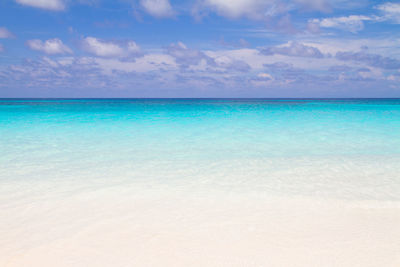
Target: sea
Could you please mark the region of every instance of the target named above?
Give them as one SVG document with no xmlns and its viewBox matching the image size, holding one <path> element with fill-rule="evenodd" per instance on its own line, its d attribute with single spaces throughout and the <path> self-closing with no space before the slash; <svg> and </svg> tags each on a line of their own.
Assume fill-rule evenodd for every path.
<svg viewBox="0 0 400 267">
<path fill-rule="evenodd" d="M 400 266 L 400 99 L 0 99 L 0 266 L 364 266 Z"/>
</svg>

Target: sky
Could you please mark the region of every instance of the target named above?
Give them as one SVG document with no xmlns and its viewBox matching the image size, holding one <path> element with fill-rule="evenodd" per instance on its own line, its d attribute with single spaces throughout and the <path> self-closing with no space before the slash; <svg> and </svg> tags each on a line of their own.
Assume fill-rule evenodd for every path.
<svg viewBox="0 0 400 267">
<path fill-rule="evenodd" d="M 0 97 L 291 97 L 295 98 L 324 97 L 400 97 L 400 1 L 344 0 L 106 0 L 1 0 L 0 5 Z"/>
</svg>

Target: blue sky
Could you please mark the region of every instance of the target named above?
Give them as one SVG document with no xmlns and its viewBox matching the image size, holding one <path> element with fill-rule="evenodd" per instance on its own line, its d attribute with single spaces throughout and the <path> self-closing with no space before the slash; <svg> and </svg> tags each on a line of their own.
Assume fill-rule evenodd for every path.
<svg viewBox="0 0 400 267">
<path fill-rule="evenodd" d="M 112 0 L 3 0 L 0 4 L 0 97 L 400 97 L 400 1 L 288 0 Z"/>
</svg>

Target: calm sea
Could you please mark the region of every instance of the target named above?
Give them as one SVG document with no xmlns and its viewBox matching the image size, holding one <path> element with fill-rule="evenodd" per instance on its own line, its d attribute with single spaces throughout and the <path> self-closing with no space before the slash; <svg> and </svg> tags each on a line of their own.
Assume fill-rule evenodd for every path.
<svg viewBox="0 0 400 267">
<path fill-rule="evenodd" d="M 280 195 L 302 195 L 332 198 L 381 199 L 400 200 L 400 99 L 202 99 L 0 99 L 0 181 L 3 201 L 15 199 L 23 194 L 16 185 L 32 187 L 39 185 L 57 186 L 66 183 L 81 184 L 82 188 L 89 187 L 105 187 L 123 183 L 169 186 L 178 190 L 220 190 L 228 192 Z"/>
</svg>

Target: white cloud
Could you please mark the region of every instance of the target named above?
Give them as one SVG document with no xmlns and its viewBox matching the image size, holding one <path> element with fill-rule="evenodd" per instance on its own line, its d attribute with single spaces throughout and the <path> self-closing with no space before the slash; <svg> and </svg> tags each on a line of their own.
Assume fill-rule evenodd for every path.
<svg viewBox="0 0 400 267">
<path fill-rule="evenodd" d="M 227 17 L 233 19 L 244 17 L 255 20 L 262 20 L 267 18 L 276 17 L 287 14 L 291 11 L 299 8 L 308 11 L 316 11 L 327 12 L 331 11 L 333 7 L 332 5 L 340 0 L 198 0 L 194 10 L 194 15 L 201 17 L 202 13 L 206 13 L 208 11 L 214 12 L 221 16 Z"/>
<path fill-rule="evenodd" d="M 43 62 L 44 62 L 50 66 L 55 68 L 58 67 L 58 63 L 55 61 L 45 56 L 45 57 L 42 58 Z"/>
<path fill-rule="evenodd" d="M 400 3 L 387 3 L 377 6 L 377 9 L 383 12 L 385 19 L 389 19 L 393 20 L 398 23 L 400 23 Z"/>
<path fill-rule="evenodd" d="M 324 56 L 318 48 L 300 43 L 295 41 L 289 41 L 289 42 L 283 45 L 272 47 L 266 47 L 261 49 L 260 52 L 265 55 L 273 55 L 277 54 L 282 55 L 293 57 L 300 57 L 319 58 L 323 58 Z"/>
<path fill-rule="evenodd" d="M 115 43 L 103 41 L 93 37 L 88 37 L 84 39 L 83 43 L 85 50 L 89 52 L 98 56 L 118 56 L 122 54 L 123 54 L 123 49 Z"/>
<path fill-rule="evenodd" d="M 43 52 L 47 54 L 71 54 L 73 53 L 71 49 L 67 46 L 63 44 L 63 43 L 60 39 L 56 38 L 52 39 L 51 39 L 44 41 L 44 42 L 38 39 L 29 40 L 28 39 L 27 44 L 30 49 Z"/>
<path fill-rule="evenodd" d="M 0 38 L 10 38 L 14 37 L 14 35 L 4 27 L 0 27 Z"/>
<path fill-rule="evenodd" d="M 159 18 L 172 17 L 174 14 L 174 12 L 169 1 L 170 0 L 141 0 L 140 3 L 147 13 L 155 17 Z"/>
<path fill-rule="evenodd" d="M 215 64 L 204 65 L 200 63 L 183 69 L 169 50 L 146 53 L 134 60 L 127 60 L 117 57 L 94 57 L 90 56 L 78 57 L 43 57 L 37 60 L 28 60 L 22 65 L 13 65 L 2 73 L 5 83 L 23 85 L 28 87 L 51 86 L 55 85 L 70 88 L 78 86 L 92 88 L 123 88 L 127 89 L 136 88 L 183 88 L 230 88 L 235 87 L 245 89 L 284 86 L 291 84 L 298 85 L 323 83 L 327 86 L 334 82 L 350 82 L 361 81 L 394 80 L 394 73 L 368 66 L 362 62 L 347 61 L 345 67 L 342 61 L 335 57 L 313 58 L 290 57 L 281 54 L 265 55 L 260 54 L 258 49 L 242 49 L 205 51 L 197 50 L 202 54 L 213 59 Z M 331 67 L 340 65 L 349 71 L 334 72 L 330 71 Z M 114 43 L 124 51 L 128 50 L 129 44 Z M 184 50 L 192 50 L 178 42 L 177 47 Z M 289 44 L 285 44 L 277 47 L 285 47 Z M 131 49 L 136 49 L 133 44 Z"/>
<path fill-rule="evenodd" d="M 88 52 L 95 55 L 103 57 L 117 57 L 128 56 L 134 54 L 140 53 L 140 48 L 134 41 L 130 41 L 122 45 L 115 42 L 101 40 L 94 37 L 86 37 L 83 41 L 83 48 Z"/>
<path fill-rule="evenodd" d="M 363 29 L 364 27 L 364 21 L 374 21 L 378 19 L 377 17 L 373 17 L 358 15 L 349 15 L 351 16 L 344 17 L 340 17 L 326 18 L 321 20 L 319 19 L 313 19 L 309 21 L 309 24 L 319 25 L 319 27 L 330 28 L 336 28 L 349 31 L 355 33 Z"/>
<path fill-rule="evenodd" d="M 162 69 L 172 69 L 177 70 L 176 64 L 171 56 L 163 54 L 147 54 L 133 62 L 131 61 L 121 61 L 120 59 L 112 58 L 91 58 L 89 63 L 94 65 L 101 70 L 102 74 L 107 75 L 111 75 L 116 72 L 129 73 L 135 72 L 140 73 L 146 73 L 154 71 L 159 71 Z"/>
<path fill-rule="evenodd" d="M 136 53 L 140 52 L 140 47 L 136 44 L 137 43 L 133 41 L 129 41 L 126 46 L 126 49 L 128 53 Z"/>
<path fill-rule="evenodd" d="M 257 87 L 263 87 L 268 86 L 274 83 L 274 78 L 271 74 L 267 73 L 259 73 L 258 75 L 250 79 L 250 83 L 254 86 Z"/>
<path fill-rule="evenodd" d="M 62 57 L 64 58 L 59 58 L 57 59 L 57 63 L 62 66 L 68 66 L 73 64 L 74 60 L 74 58 L 72 57 Z"/>
<path fill-rule="evenodd" d="M 280 8 L 274 5 L 275 0 L 205 0 L 201 2 L 200 1 L 199 6 L 204 9 L 210 9 L 220 15 L 225 17 L 234 18 L 247 17 L 253 19 L 261 19 L 269 15 L 274 15 L 278 10 Z"/>
<path fill-rule="evenodd" d="M 273 77 L 270 75 L 272 74 L 266 73 L 259 73 L 257 76 L 257 77 L 265 79 L 271 79 L 272 81 Z"/>
<path fill-rule="evenodd" d="M 64 1 L 62 0 L 15 0 L 18 4 L 34 7 L 44 9 L 57 11 L 64 10 L 66 6 Z"/>
</svg>

